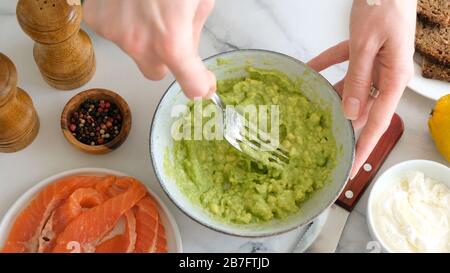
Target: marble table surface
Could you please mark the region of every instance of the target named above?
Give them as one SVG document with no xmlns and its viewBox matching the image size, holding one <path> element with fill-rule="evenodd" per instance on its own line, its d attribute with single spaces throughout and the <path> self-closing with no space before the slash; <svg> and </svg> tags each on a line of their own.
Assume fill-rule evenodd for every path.
<svg viewBox="0 0 450 273">
<path fill-rule="evenodd" d="M 40 118 L 41 126 L 39 135 L 33 143 L 24 150 L 11 154 L 0 154 L 0 218 L 21 194 L 42 179 L 65 170 L 83 167 L 101 167 L 119 170 L 135 176 L 155 190 L 168 206 L 176 218 L 180 228 L 185 252 L 192 252 L 285 252 L 292 248 L 299 235 L 298 229 L 280 236 L 252 240 L 227 236 L 210 230 L 189 219 L 170 202 L 160 187 L 152 170 L 148 148 L 150 122 L 159 99 L 173 79 L 170 75 L 160 82 L 152 82 L 145 79 L 130 58 L 110 42 L 99 37 L 88 30 L 94 42 L 97 60 L 97 71 L 93 79 L 80 89 L 68 92 L 53 90 L 42 79 L 32 57 L 32 41 L 20 30 L 15 17 L 15 0 L 8 0 L 0 2 L 0 51 L 10 57 L 18 68 L 19 86 L 28 91 L 32 97 Z M 259 48 L 273 50 L 288 54 L 305 62 L 323 50 L 348 36 L 348 18 L 351 0 L 321 0 L 317 1 L 301 0 L 217 0 L 215 8 L 204 29 L 200 49 L 201 56 L 206 57 L 216 53 L 239 48 Z M 65 103 L 78 92 L 93 87 L 107 88 L 116 91 L 128 101 L 133 115 L 133 126 L 127 141 L 117 150 L 107 155 L 95 156 L 85 154 L 74 149 L 64 139 L 60 130 L 59 117 Z M 427 121 L 434 102 L 406 89 L 397 110 L 405 123 L 405 134 L 382 167 L 380 172 L 399 162 L 411 159 L 429 159 L 448 165 L 436 150 L 427 130 Z M 337 252 L 368 252 L 367 244 L 371 241 L 365 218 L 369 188 L 361 199 L 349 218 L 338 247 Z M 326 70 L 323 74 L 333 83 L 343 77 L 347 65 L 343 64 Z"/>
</svg>

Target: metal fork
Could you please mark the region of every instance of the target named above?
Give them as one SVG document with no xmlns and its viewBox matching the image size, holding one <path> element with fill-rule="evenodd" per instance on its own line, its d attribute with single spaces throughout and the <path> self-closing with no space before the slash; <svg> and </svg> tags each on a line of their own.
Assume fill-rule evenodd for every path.
<svg viewBox="0 0 450 273">
<path fill-rule="evenodd" d="M 224 137 L 233 147 L 257 160 L 275 167 L 280 168 L 284 167 L 289 162 L 289 158 L 281 147 L 275 147 L 266 142 L 271 139 L 268 134 L 261 130 L 255 131 L 253 126 L 250 126 L 249 122 L 238 112 L 232 107 L 227 108 L 216 92 L 210 99 L 223 111 L 224 117 Z M 260 136 L 263 136 L 266 140 L 261 139 Z"/>
</svg>

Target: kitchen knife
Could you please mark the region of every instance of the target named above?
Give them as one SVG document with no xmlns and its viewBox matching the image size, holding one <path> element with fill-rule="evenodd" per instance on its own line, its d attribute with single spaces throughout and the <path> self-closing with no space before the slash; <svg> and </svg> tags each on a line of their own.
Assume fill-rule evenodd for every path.
<svg viewBox="0 0 450 273">
<path fill-rule="evenodd" d="M 307 252 L 335 252 L 342 233 L 349 215 L 385 160 L 403 134 L 404 128 L 402 119 L 395 113 L 389 127 L 381 138 L 363 166 L 354 178 L 348 181 L 343 191 L 336 202 L 329 208 L 329 215 L 319 235 Z M 308 230 L 307 230 L 303 236 L 308 236 Z"/>
</svg>

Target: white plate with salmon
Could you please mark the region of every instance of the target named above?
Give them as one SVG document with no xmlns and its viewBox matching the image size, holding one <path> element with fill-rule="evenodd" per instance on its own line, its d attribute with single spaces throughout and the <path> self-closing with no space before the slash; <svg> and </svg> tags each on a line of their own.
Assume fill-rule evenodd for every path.
<svg viewBox="0 0 450 273">
<path fill-rule="evenodd" d="M 60 173 L 43 180 L 22 195 L 8 211 L 0 224 L 0 251 L 16 253 L 50 253 L 149 253 L 182 252 L 182 244 L 179 230 L 174 218 L 158 196 L 137 179 L 120 172 L 107 169 L 93 168 L 83 168 Z"/>
</svg>

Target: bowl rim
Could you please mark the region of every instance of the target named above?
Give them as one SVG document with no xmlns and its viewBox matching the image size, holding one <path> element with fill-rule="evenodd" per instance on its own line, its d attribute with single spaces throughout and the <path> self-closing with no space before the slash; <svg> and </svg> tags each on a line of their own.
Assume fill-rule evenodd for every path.
<svg viewBox="0 0 450 273">
<path fill-rule="evenodd" d="M 7 210 L 0 222 L 0 232 L 4 232 L 0 235 L 5 241 L 14 223 L 15 219 L 31 200 L 46 186 L 60 179 L 68 176 L 84 174 L 108 174 L 118 176 L 132 176 L 126 173 L 119 171 L 106 168 L 88 167 L 86 168 L 79 168 L 66 170 L 44 178 L 37 183 L 25 190 Z M 161 209 L 162 212 L 167 219 L 175 236 L 174 240 L 176 247 L 176 252 L 183 253 L 182 239 L 177 222 L 165 203 L 162 200 L 147 184 L 143 183 L 147 190 L 152 196 Z"/>
<path fill-rule="evenodd" d="M 169 192 L 162 180 L 163 180 L 155 163 L 155 156 L 151 146 L 153 146 L 152 139 L 154 129 L 155 119 L 161 107 L 162 102 L 165 98 L 170 90 L 177 83 L 176 78 L 167 88 L 158 103 L 151 122 L 149 138 L 149 147 L 151 164 L 157 179 L 164 192 L 174 205 L 188 217 L 201 225 L 217 232 L 227 235 L 246 238 L 261 238 L 283 234 L 296 229 L 307 225 L 319 216 L 336 201 L 344 189 L 349 179 L 351 170 L 355 159 L 355 148 L 356 139 L 354 129 L 350 120 L 346 119 L 345 123 L 349 129 L 351 134 L 351 163 L 346 171 L 345 180 L 340 189 L 335 194 L 334 198 L 328 203 L 317 213 L 311 216 L 304 222 L 282 230 L 273 232 L 268 232 L 257 234 L 240 234 L 215 227 L 203 222 L 194 215 L 183 208 Z M 296 58 L 283 53 L 270 50 L 255 48 L 257 49 L 235 49 L 215 54 L 208 57 L 202 60 L 204 62 L 217 57 L 225 57 L 230 54 L 238 52 L 254 52 L 278 55 L 284 58 L 287 58 L 304 66 L 310 71 L 314 73 L 322 79 L 334 92 L 329 92 L 341 100 L 343 99 L 331 83 L 321 74 L 311 68 L 305 63 Z"/>
<path fill-rule="evenodd" d="M 103 88 L 91 88 L 86 90 L 82 91 L 71 97 L 64 107 L 62 113 L 61 111 L 60 125 L 62 132 L 67 141 L 74 147 L 81 151 L 92 154 L 103 154 L 111 152 L 122 145 L 128 137 L 132 124 L 132 116 L 130 108 L 126 100 L 117 93 L 111 90 Z M 122 119 L 122 126 L 118 135 L 111 141 L 101 145 L 95 145 L 93 146 L 85 144 L 75 138 L 70 132 L 68 127 L 69 121 L 69 114 L 77 104 L 72 105 L 76 99 L 81 99 L 82 102 L 84 97 L 87 99 L 90 94 L 95 92 L 113 98 L 114 102 L 121 111 Z"/>
<path fill-rule="evenodd" d="M 447 168 L 450 175 L 450 168 L 438 162 L 430 160 L 422 159 L 412 159 L 410 160 L 402 161 L 390 167 L 381 174 L 372 185 L 367 202 L 366 213 L 367 224 L 372 238 L 376 240 L 380 245 L 382 249 L 389 253 L 395 253 L 399 252 L 391 249 L 382 239 L 374 225 L 374 217 L 372 213 L 372 207 L 374 202 L 375 194 L 376 196 L 375 189 L 379 188 L 382 181 L 385 181 L 387 175 L 401 167 L 416 164 L 434 166 L 431 168 Z"/>
</svg>

